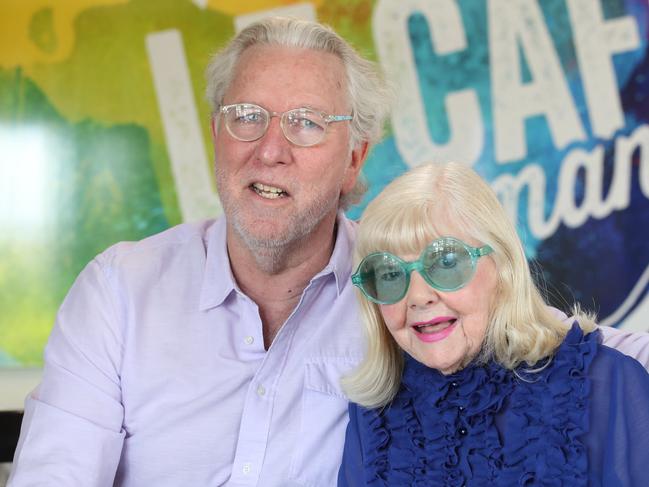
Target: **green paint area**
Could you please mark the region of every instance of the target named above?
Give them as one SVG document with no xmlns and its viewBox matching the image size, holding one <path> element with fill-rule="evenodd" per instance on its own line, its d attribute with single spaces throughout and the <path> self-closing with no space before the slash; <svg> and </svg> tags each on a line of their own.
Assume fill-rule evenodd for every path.
<svg viewBox="0 0 649 487">
<path fill-rule="evenodd" d="M 150 137 L 153 169 L 159 184 L 160 194 L 165 214 L 172 224 L 179 223 L 181 218 L 176 198 L 175 188 L 146 48 L 146 37 L 151 34 L 171 29 L 177 30 L 181 35 L 207 152 L 211 154 L 209 125 L 210 109 L 204 98 L 205 83 L 204 70 L 210 58 L 234 33 L 233 18 L 217 12 L 201 9 L 189 0 L 133 0 L 122 5 L 89 8 L 80 14 L 74 23 L 75 45 L 69 57 L 61 63 L 37 66 L 30 70 L 30 75 L 67 119 L 73 121 L 90 119 L 109 124 L 132 123 L 144 128 Z"/>
<path fill-rule="evenodd" d="M 373 40 L 372 25 L 372 13 L 374 1 L 370 0 L 355 0 L 335 1 L 326 0 L 317 11 L 319 21 L 328 24 L 366 58 L 377 61 Z"/>
<path fill-rule="evenodd" d="M 9 228 L 0 235 L 0 253 L 3 257 L 0 266 L 0 349 L 5 362 L 27 366 L 41 364 L 43 346 L 54 321 L 56 310 L 74 279 L 89 260 L 115 242 L 123 240 L 137 240 L 168 228 L 169 224 L 162 207 L 159 188 L 152 162 L 150 137 L 144 128 L 135 124 L 106 124 L 87 119 L 74 123 L 65 120 L 53 107 L 40 88 L 17 71 L 0 73 L 0 124 L 3 135 L 0 150 L 4 173 L 9 172 L 18 187 L 10 188 L 9 197 L 4 196 L 0 215 Z M 22 223 L 35 215 L 41 217 L 27 226 Z M 30 213 L 26 208 L 30 203 L 38 206 Z M 46 149 L 39 152 L 38 145 Z"/>
<path fill-rule="evenodd" d="M 58 44 L 57 36 L 53 24 L 53 12 L 52 8 L 43 8 L 34 14 L 32 17 L 29 28 L 29 35 L 31 40 L 44 52 L 49 53 L 56 51 Z"/>
</svg>

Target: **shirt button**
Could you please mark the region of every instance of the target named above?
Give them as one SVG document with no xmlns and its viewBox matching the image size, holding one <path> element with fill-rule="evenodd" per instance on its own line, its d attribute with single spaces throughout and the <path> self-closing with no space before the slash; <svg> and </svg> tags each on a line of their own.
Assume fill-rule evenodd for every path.
<svg viewBox="0 0 649 487">
<path fill-rule="evenodd" d="M 251 464 L 249 463 L 244 463 L 243 466 L 242 470 L 243 474 L 249 474 L 251 471 Z"/>
<path fill-rule="evenodd" d="M 253 344 L 254 340 L 255 339 L 251 336 L 247 336 L 246 338 L 245 336 L 245 343 L 249 345 Z"/>
<path fill-rule="evenodd" d="M 458 406 L 458 410 L 461 412 L 463 412 L 465 409 L 465 407 L 463 406 Z"/>
<path fill-rule="evenodd" d="M 260 396 L 264 396 L 266 391 L 264 387 L 261 385 L 259 385 L 256 392 Z"/>
<path fill-rule="evenodd" d="M 452 381 L 454 382 L 451 382 L 450 386 L 453 388 L 454 388 L 458 387 L 458 383 L 456 381 Z"/>
<path fill-rule="evenodd" d="M 460 428 L 459 430 L 459 434 L 463 436 L 467 435 L 468 431 L 466 428 Z"/>
</svg>

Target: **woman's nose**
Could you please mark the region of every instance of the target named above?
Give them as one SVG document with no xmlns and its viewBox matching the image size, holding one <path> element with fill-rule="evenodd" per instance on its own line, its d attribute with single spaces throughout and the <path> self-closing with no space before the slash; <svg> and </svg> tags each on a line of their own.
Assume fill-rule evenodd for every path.
<svg viewBox="0 0 649 487">
<path fill-rule="evenodd" d="M 413 272 L 411 275 L 409 289 L 407 295 L 407 303 L 409 307 L 413 309 L 426 307 L 436 303 L 439 299 L 439 295 L 437 291 L 426 282 L 418 272 Z"/>
</svg>

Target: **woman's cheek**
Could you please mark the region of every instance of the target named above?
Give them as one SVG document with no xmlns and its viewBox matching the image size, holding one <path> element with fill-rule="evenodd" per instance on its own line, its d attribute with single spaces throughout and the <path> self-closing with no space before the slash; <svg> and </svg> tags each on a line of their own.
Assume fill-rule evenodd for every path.
<svg viewBox="0 0 649 487">
<path fill-rule="evenodd" d="M 395 303 L 397 304 L 385 305 L 380 305 L 380 311 L 382 315 L 386 325 L 389 330 L 394 330 L 398 329 L 402 327 L 405 320 L 405 310 L 401 303 Z"/>
</svg>

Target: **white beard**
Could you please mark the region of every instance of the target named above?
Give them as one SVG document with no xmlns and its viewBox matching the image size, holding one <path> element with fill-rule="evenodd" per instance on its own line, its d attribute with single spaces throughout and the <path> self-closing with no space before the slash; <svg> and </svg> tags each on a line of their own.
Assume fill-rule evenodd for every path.
<svg viewBox="0 0 649 487">
<path fill-rule="evenodd" d="M 270 232 L 263 234 L 256 232 L 253 224 L 245 221 L 245 213 L 240 204 L 232 198 L 227 191 L 221 191 L 227 186 L 224 176 L 216 164 L 216 179 L 223 210 L 229 224 L 250 251 L 260 269 L 269 274 L 275 274 L 284 269 L 293 249 L 299 247 L 301 243 L 305 242 L 323 220 L 334 210 L 338 209 L 340 198 L 340 189 L 336 192 L 320 193 L 310 203 L 307 207 L 291 214 L 282 226 L 283 232 Z M 276 218 L 269 209 L 268 219 Z"/>
</svg>

